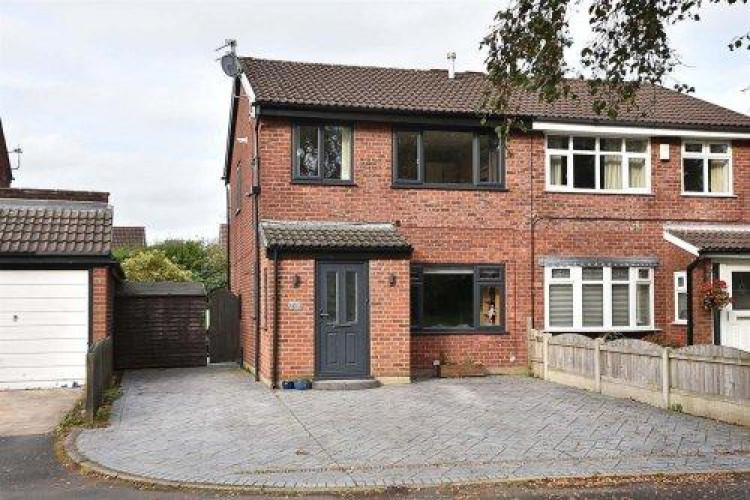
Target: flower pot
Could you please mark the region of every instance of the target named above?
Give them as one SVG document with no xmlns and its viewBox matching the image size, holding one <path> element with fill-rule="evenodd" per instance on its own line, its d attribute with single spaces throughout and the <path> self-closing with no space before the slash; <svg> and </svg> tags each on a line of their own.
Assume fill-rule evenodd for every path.
<svg viewBox="0 0 750 500">
<path fill-rule="evenodd" d="M 304 379 L 297 379 L 295 380 L 294 381 L 294 389 L 299 390 L 306 390 L 311 389 L 312 386 L 311 381 Z"/>
</svg>

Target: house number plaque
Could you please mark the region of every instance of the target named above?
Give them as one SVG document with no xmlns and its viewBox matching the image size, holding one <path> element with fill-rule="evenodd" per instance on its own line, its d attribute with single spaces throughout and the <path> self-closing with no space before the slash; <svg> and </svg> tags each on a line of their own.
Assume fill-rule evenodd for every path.
<svg viewBox="0 0 750 500">
<path fill-rule="evenodd" d="M 297 301 L 289 301 L 288 304 L 288 309 L 294 311 L 298 311 L 302 310 L 302 307 L 301 302 Z"/>
</svg>

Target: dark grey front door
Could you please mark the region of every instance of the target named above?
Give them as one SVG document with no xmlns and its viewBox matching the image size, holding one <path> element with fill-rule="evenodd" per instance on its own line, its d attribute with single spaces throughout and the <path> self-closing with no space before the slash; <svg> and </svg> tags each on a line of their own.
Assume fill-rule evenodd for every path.
<svg viewBox="0 0 750 500">
<path fill-rule="evenodd" d="M 316 275 L 316 307 L 317 311 L 316 360 L 317 378 L 322 379 L 338 379 L 365 378 L 369 376 L 369 360 L 370 354 L 368 326 L 369 322 L 369 304 L 367 276 L 367 265 L 362 262 L 319 262 Z"/>
</svg>

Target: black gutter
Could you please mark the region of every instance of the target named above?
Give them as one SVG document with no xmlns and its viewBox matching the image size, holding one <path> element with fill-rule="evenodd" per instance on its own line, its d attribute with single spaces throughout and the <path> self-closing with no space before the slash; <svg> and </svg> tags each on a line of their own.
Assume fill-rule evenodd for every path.
<svg viewBox="0 0 750 500">
<path fill-rule="evenodd" d="M 253 210 L 254 252 L 255 257 L 254 264 L 254 332 L 255 354 L 254 358 L 255 374 L 255 380 L 260 382 L 260 299 L 260 231 L 259 218 L 260 176 L 260 166 L 261 162 L 259 150 L 260 117 L 258 109 L 255 116 L 253 176 L 253 185 L 251 191 L 251 195 Z"/>
<path fill-rule="evenodd" d="M 37 266 L 42 264 L 47 265 L 81 266 L 100 265 L 120 265 L 111 255 L 93 256 L 49 255 L 29 253 L 30 254 L 20 254 L 6 254 L 0 255 L 0 265 L 22 265 Z"/>
<path fill-rule="evenodd" d="M 687 318 L 686 341 L 686 345 L 693 345 L 694 335 L 693 301 L 693 272 L 698 265 L 702 262 L 703 258 L 700 255 L 687 266 L 686 273 L 687 303 Z"/>
<path fill-rule="evenodd" d="M 275 389 L 278 388 L 278 354 L 279 348 L 278 344 L 279 339 L 278 328 L 279 322 L 280 294 L 279 285 L 280 287 L 279 270 L 279 254 L 277 250 L 274 254 L 274 318 L 272 347 L 273 351 L 272 381 L 271 388 Z"/>
</svg>

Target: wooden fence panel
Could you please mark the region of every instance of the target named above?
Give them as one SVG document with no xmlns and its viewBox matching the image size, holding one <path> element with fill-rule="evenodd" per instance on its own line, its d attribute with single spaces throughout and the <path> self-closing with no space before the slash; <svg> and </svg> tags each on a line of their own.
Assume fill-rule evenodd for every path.
<svg viewBox="0 0 750 500">
<path fill-rule="evenodd" d="M 86 394 L 86 401 L 85 406 L 86 418 L 89 423 L 93 422 L 97 412 L 103 401 L 104 392 L 110 387 L 112 381 L 113 371 L 113 342 L 110 336 L 90 347 L 86 360 L 87 367 Z"/>
<path fill-rule="evenodd" d="M 702 394 L 744 400 L 750 400 L 750 353 L 729 347 L 709 345 L 697 345 L 681 348 L 670 352 L 670 378 L 672 388 L 688 392 L 694 392 Z"/>
<path fill-rule="evenodd" d="M 605 343 L 601 347 L 601 376 L 619 380 L 632 385 L 654 389 L 658 389 L 662 387 L 661 360 L 663 348 L 657 345 L 637 339 L 620 339 Z"/>
<path fill-rule="evenodd" d="M 549 368 L 558 371 L 568 373 L 594 376 L 594 341 L 587 337 L 575 334 L 564 334 L 550 338 L 549 343 Z"/>
</svg>

